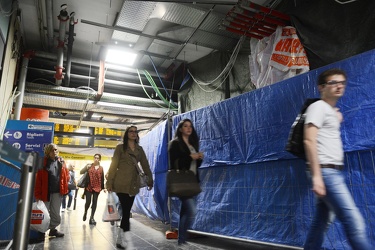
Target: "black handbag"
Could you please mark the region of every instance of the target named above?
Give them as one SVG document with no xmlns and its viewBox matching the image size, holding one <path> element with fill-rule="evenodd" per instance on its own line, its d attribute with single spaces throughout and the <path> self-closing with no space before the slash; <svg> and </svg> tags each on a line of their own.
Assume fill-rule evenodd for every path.
<svg viewBox="0 0 375 250">
<path fill-rule="evenodd" d="M 190 197 L 198 195 L 202 190 L 196 176 L 195 175 L 191 170 L 185 170 L 173 169 L 168 171 L 167 176 L 167 187 L 169 195 L 169 196 L 174 197 Z"/>
<path fill-rule="evenodd" d="M 88 186 L 89 182 L 89 175 L 87 170 L 80 178 L 77 184 L 78 187 L 82 188 L 86 188 Z"/>
</svg>

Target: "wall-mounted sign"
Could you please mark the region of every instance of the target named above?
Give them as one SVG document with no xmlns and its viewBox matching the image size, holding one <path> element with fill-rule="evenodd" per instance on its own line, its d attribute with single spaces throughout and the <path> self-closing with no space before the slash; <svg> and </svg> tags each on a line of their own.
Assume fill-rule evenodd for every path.
<svg viewBox="0 0 375 250">
<path fill-rule="evenodd" d="M 27 152 L 37 152 L 41 155 L 44 155 L 44 150 L 45 146 L 51 143 L 53 138 L 54 130 L 54 123 L 48 122 L 25 121 L 21 120 L 8 120 L 5 128 L 3 140 L 7 142 L 16 148 L 22 151 Z"/>
</svg>

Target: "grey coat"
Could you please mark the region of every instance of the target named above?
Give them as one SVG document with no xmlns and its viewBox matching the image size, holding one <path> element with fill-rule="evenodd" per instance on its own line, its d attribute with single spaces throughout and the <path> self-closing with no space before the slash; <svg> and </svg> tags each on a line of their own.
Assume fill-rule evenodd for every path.
<svg viewBox="0 0 375 250">
<path fill-rule="evenodd" d="M 153 182 L 152 173 L 146 156 L 144 151 L 142 147 L 137 144 L 134 151 L 129 148 L 124 152 L 123 148 L 123 144 L 119 144 L 115 149 L 111 164 L 108 173 L 106 185 L 107 189 L 111 189 L 117 193 L 126 193 L 134 197 L 139 191 L 139 181 L 140 181 L 137 169 L 133 160 L 131 157 L 135 157 L 142 167 L 143 171 L 148 177 L 148 186 L 153 186 Z"/>
</svg>

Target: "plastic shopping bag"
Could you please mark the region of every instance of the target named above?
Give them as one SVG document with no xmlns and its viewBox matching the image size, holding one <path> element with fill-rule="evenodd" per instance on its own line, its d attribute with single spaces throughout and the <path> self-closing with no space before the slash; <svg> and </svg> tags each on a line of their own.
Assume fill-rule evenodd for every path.
<svg viewBox="0 0 375 250">
<path fill-rule="evenodd" d="M 120 220 L 120 216 L 117 209 L 115 200 L 114 195 L 116 195 L 116 194 L 112 192 L 108 192 L 108 194 L 106 204 L 103 215 L 102 220 L 105 222 L 115 221 L 119 221 Z"/>
<path fill-rule="evenodd" d="M 32 206 L 32 211 L 31 215 L 30 228 L 33 230 L 38 231 L 44 233 L 49 229 L 50 220 L 50 216 L 48 210 L 43 201 L 39 200 L 39 201 L 33 203 Z"/>
</svg>

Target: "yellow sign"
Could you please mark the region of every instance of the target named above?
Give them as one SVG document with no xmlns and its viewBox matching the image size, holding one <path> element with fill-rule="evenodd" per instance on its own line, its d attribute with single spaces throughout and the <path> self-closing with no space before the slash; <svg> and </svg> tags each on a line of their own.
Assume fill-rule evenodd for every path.
<svg viewBox="0 0 375 250">
<path fill-rule="evenodd" d="M 117 136 L 121 137 L 123 132 L 118 130 L 114 130 L 106 128 L 95 128 L 95 133 L 93 134 L 98 135 L 104 135 L 113 136 Z"/>
<path fill-rule="evenodd" d="M 83 146 L 88 146 L 88 138 L 80 137 L 72 137 L 74 138 L 68 137 L 54 136 L 54 144 L 59 145 Z"/>
<path fill-rule="evenodd" d="M 85 133 L 89 134 L 89 128 L 87 127 L 80 127 L 75 125 L 59 124 L 55 124 L 55 132 L 61 132 L 78 133 Z"/>
<path fill-rule="evenodd" d="M 120 142 L 121 141 L 109 140 L 95 140 L 94 143 L 94 147 L 100 147 L 111 148 L 115 148 Z"/>
<path fill-rule="evenodd" d="M 66 160 L 84 160 L 89 162 L 93 162 L 93 155 L 85 155 L 75 154 L 60 152 L 59 155 L 60 156 Z M 110 160 L 111 160 L 111 157 L 102 156 L 102 157 L 101 161 Z"/>
</svg>

